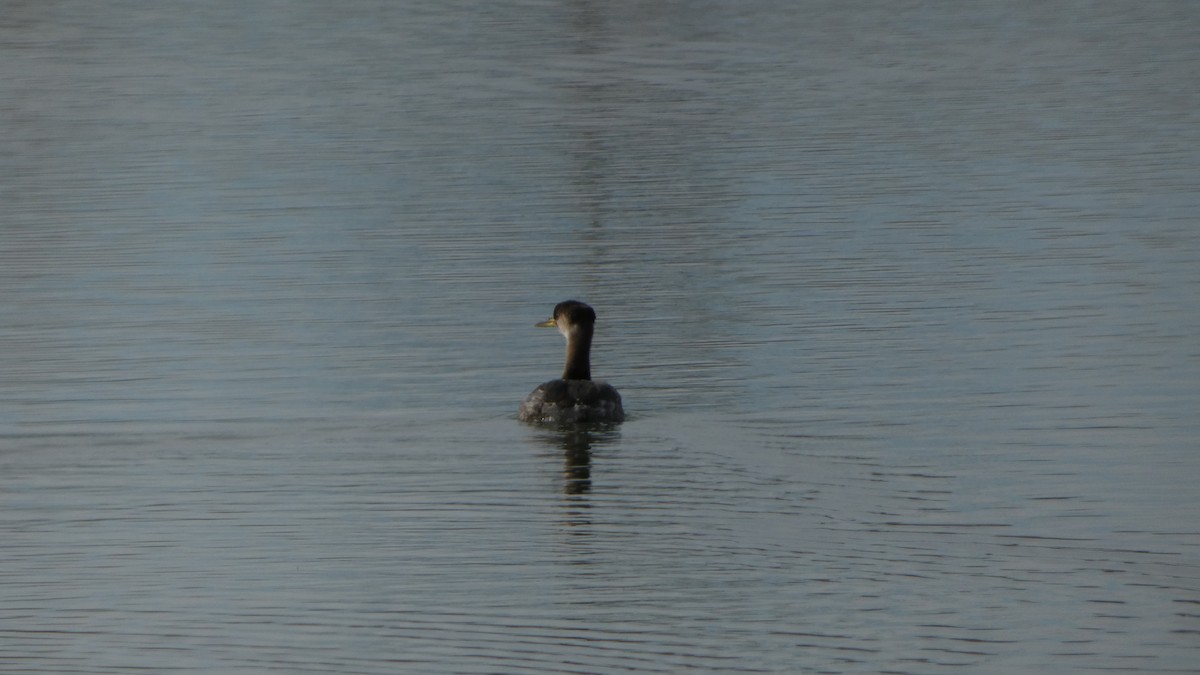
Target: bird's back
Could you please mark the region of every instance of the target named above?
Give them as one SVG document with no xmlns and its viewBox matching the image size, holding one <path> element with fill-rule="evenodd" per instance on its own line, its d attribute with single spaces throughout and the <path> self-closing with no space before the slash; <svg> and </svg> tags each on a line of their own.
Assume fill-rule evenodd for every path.
<svg viewBox="0 0 1200 675">
<path fill-rule="evenodd" d="M 573 423 L 600 422 L 620 422 L 625 419 L 620 396 L 615 388 L 606 383 L 580 379 L 555 379 L 542 384 L 529 394 L 521 405 L 518 416 L 520 420 L 528 422 Z"/>
</svg>

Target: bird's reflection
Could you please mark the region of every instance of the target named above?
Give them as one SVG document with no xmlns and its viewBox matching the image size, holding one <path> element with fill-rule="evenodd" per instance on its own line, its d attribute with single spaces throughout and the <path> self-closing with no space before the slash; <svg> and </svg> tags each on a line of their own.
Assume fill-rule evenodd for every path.
<svg viewBox="0 0 1200 675">
<path fill-rule="evenodd" d="M 541 443 L 554 449 L 554 454 L 562 458 L 561 491 L 562 523 L 565 527 L 564 532 L 571 534 L 569 543 L 578 554 L 586 553 L 593 533 L 592 526 L 594 514 L 590 493 L 593 489 L 593 453 L 619 437 L 619 432 L 607 425 L 578 425 L 547 430 L 538 436 Z M 572 564 L 587 564 L 589 560 L 585 557 L 572 559 Z"/>
<path fill-rule="evenodd" d="M 608 444 L 619 433 L 607 426 L 595 425 L 577 425 L 550 430 L 539 438 L 542 442 L 561 451 L 563 459 L 563 493 L 570 496 L 586 495 L 591 491 L 593 474 L 593 449 Z"/>
<path fill-rule="evenodd" d="M 565 460 L 563 475 L 564 479 L 563 489 L 565 494 L 572 495 L 579 495 L 588 493 L 591 489 L 591 448 L 593 439 L 590 431 L 582 430 L 574 430 L 563 433 L 560 440 Z"/>
</svg>

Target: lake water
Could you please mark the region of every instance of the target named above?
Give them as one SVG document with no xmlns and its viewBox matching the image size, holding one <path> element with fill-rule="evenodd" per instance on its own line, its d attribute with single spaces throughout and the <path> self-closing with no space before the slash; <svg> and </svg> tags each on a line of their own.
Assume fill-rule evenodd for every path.
<svg viewBox="0 0 1200 675">
<path fill-rule="evenodd" d="M 679 2 L 64 2 L 9 3 L 0 22 L 0 191 L 0 672 L 558 673 L 667 672 L 1180 672 L 1200 665 L 1200 48 L 1200 16 L 1192 2 L 995 3 Z M 532 326 L 568 297 L 589 301 L 600 314 L 592 372 L 621 389 L 630 420 L 616 428 L 566 431 L 525 426 L 514 420 L 520 398 L 561 369 L 562 339 Z"/>
</svg>

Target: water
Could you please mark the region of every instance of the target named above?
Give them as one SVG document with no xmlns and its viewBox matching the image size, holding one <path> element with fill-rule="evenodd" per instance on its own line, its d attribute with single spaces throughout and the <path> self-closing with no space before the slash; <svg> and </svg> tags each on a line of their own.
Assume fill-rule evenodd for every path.
<svg viewBox="0 0 1200 675">
<path fill-rule="evenodd" d="M 0 285 L 0 670 L 8 672 L 956 672 L 1189 671 L 1200 661 L 1199 436 L 1200 152 L 1198 19 L 1190 3 L 1012 4 L 954 9 L 940 3 L 399 3 L 115 3 L 16 3 L 3 18 Z M 589 301 L 601 315 L 592 371 L 620 387 L 631 419 L 616 429 L 567 433 L 518 425 L 516 403 L 561 367 L 561 339 L 531 326 L 569 296 Z"/>
</svg>

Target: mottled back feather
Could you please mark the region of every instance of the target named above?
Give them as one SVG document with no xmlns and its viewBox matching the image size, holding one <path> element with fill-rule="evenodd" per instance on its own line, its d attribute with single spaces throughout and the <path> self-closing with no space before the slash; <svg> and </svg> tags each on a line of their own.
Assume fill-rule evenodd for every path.
<svg viewBox="0 0 1200 675">
<path fill-rule="evenodd" d="M 576 380 L 556 379 L 544 383 L 531 392 L 521 405 L 518 415 L 519 419 L 526 422 L 557 423 L 619 422 L 625 420 L 619 392 L 609 384 L 590 380 Z"/>
</svg>

